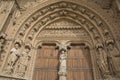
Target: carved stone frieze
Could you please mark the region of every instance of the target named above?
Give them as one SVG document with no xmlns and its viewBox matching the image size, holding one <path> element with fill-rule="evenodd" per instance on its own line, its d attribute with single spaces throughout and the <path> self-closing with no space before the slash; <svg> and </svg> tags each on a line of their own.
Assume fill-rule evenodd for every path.
<svg viewBox="0 0 120 80">
<path fill-rule="evenodd" d="M 42 25 L 41 26 L 44 25 L 47 21 L 51 21 L 49 17 L 44 19 L 44 20 L 42 20 Z M 82 25 L 84 23 L 85 24 L 86 22 L 85 19 L 82 19 L 82 18 L 78 18 L 78 22 L 81 22 Z M 75 17 L 77 18 L 78 15 L 75 14 Z M 71 16 L 72 17 L 72 19 L 75 19 L 74 16 Z M 97 35 L 96 33 L 93 34 Z M 57 12 L 56 14 L 58 14 L 59 15 Z M 54 27 L 53 25 L 52 27 Z M 74 29 L 75 27 L 73 27 Z M 33 33 L 30 33 L 33 34 Z M 98 37 L 98 36 L 95 36 Z M 60 15 L 61 16 L 61 14 Z M 33 37 L 33 35 L 32 36 Z M 65 14 L 64 15 L 65 15 Z M 73 14 L 74 15 L 74 14 Z M 66 15 L 67 16 L 67 15 Z M 69 16 L 69 15 L 68 15 Z M 81 19 L 81 20 L 80 20 Z M 37 27 L 37 26 L 36 26 Z M 31 32 L 32 32 L 32 31 Z M 31 39 L 32 39 L 32 38 Z"/>
<path fill-rule="evenodd" d="M 58 39 L 62 38 L 61 39 L 65 38 L 64 39 L 66 38 L 67 39 L 74 38 L 72 37 L 77 38 L 78 38 L 79 35 L 79 38 L 83 37 L 81 38 L 85 37 L 83 38 L 89 38 L 89 36 L 87 32 L 83 29 L 82 28 L 81 26 L 76 23 L 74 23 L 68 20 L 61 19 L 53 23 L 48 26 L 45 27 L 39 34 L 37 38 L 38 39 L 45 39 L 43 38 L 47 39 L 51 39 L 50 37 L 52 37 L 52 39 Z"/>
</svg>

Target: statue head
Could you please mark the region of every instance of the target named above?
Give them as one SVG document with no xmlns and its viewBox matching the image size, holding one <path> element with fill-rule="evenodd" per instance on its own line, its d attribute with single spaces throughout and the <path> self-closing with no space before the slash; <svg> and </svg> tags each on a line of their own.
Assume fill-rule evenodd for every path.
<svg viewBox="0 0 120 80">
<path fill-rule="evenodd" d="M 108 47 L 110 50 L 113 50 L 114 46 L 113 44 L 109 44 Z"/>
<path fill-rule="evenodd" d="M 111 38 L 110 40 L 108 40 L 107 39 L 106 44 L 109 50 L 112 50 L 114 47 L 114 42 Z"/>
<path fill-rule="evenodd" d="M 15 43 L 14 47 L 17 49 L 21 47 L 22 46 L 18 43 Z"/>
<path fill-rule="evenodd" d="M 14 47 L 17 49 L 21 47 L 22 43 L 22 41 L 18 39 L 19 40 L 15 40 Z"/>
<path fill-rule="evenodd" d="M 25 47 L 25 52 L 28 53 L 30 52 L 31 48 L 31 44 L 26 44 Z"/>
<path fill-rule="evenodd" d="M 0 43 L 3 44 L 5 43 L 5 39 L 4 38 L 0 38 Z"/>
<path fill-rule="evenodd" d="M 103 50 L 103 48 L 104 48 L 102 43 L 97 43 L 96 48 L 99 52 Z"/>
<path fill-rule="evenodd" d="M 1 33 L 0 36 L 0 43 L 4 44 L 6 39 L 6 35 L 7 36 L 5 33 Z"/>
<path fill-rule="evenodd" d="M 61 50 L 61 54 L 64 54 L 66 52 L 63 50 Z"/>
<path fill-rule="evenodd" d="M 28 53 L 29 53 L 31 49 L 29 48 L 25 48 L 25 52 Z"/>
</svg>

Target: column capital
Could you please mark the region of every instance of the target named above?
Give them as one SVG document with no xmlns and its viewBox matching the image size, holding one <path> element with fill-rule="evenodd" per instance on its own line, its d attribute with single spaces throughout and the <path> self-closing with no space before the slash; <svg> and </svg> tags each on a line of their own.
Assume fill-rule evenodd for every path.
<svg viewBox="0 0 120 80">
<path fill-rule="evenodd" d="M 70 45 L 65 44 L 61 44 L 63 43 L 57 45 L 60 52 L 61 51 L 65 51 L 65 53 L 68 49 L 68 46 Z"/>
</svg>

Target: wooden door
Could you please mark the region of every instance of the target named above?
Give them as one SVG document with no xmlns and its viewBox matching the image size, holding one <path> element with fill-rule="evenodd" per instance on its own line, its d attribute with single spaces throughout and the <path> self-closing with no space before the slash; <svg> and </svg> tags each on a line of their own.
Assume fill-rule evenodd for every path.
<svg viewBox="0 0 120 80">
<path fill-rule="evenodd" d="M 93 77 L 92 70 L 91 59 L 90 55 L 89 50 L 84 48 L 84 46 L 74 45 L 72 45 L 70 50 L 67 51 L 67 56 L 68 54 L 67 59 L 67 80 L 94 80 Z M 36 62 L 34 74 L 34 76 L 33 80 L 58 80 L 58 74 L 59 68 L 58 70 L 59 63 L 59 59 L 58 61 L 59 57 L 58 54 L 59 54 L 57 49 L 55 49 L 55 46 L 51 45 L 43 45 L 41 49 L 38 50 L 38 52 Z"/>
<path fill-rule="evenodd" d="M 95 80 L 93 79 L 92 68 L 90 56 L 89 50 L 84 48 L 85 47 L 75 45 L 73 46 L 71 46 L 71 48 L 68 52 L 67 67 L 67 80 Z"/>
<path fill-rule="evenodd" d="M 57 76 L 58 70 L 58 50 L 55 49 L 55 46 L 51 45 L 43 45 L 41 49 L 38 50 L 38 52 L 36 62 L 34 74 L 34 76 L 33 80 L 58 80 L 58 74 Z"/>
</svg>

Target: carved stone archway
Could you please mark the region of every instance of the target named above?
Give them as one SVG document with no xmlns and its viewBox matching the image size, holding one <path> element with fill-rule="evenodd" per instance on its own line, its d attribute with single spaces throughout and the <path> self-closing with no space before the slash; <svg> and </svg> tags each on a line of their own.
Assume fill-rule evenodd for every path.
<svg viewBox="0 0 120 80">
<path fill-rule="evenodd" d="M 32 78 L 34 66 L 34 62 L 35 62 L 37 46 L 36 46 L 41 40 L 42 39 L 38 39 L 39 34 L 43 32 L 41 31 L 48 30 L 54 30 L 59 29 L 57 30 L 66 29 L 73 29 L 78 30 L 82 29 L 86 32 L 87 36 L 88 39 L 86 41 L 86 38 L 78 39 L 78 41 L 80 41 L 84 43 L 86 42 L 90 44 L 91 45 L 90 49 L 92 53 L 91 55 L 93 58 L 91 59 L 94 59 L 92 63 L 93 63 L 94 77 L 95 80 L 98 80 L 100 75 L 98 69 L 96 62 L 96 54 L 97 56 L 96 45 L 98 49 L 98 47 L 102 47 L 106 52 L 107 48 L 105 42 L 111 43 L 111 39 L 112 40 L 114 41 L 114 36 L 110 28 L 111 25 L 102 17 L 104 16 L 100 14 L 95 11 L 91 8 L 88 7 L 84 2 L 76 0 L 76 2 L 71 0 L 52 0 L 51 2 L 47 2 L 34 8 L 29 11 L 18 20 L 15 27 L 10 29 L 12 30 L 12 35 L 8 35 L 13 39 L 8 43 L 10 44 L 8 50 L 9 51 L 10 51 L 14 44 L 14 39 L 19 39 L 23 41 L 23 43 L 21 49 L 21 53 L 23 49 L 24 51 L 24 46 L 28 45 L 26 44 L 30 44 L 32 45 L 31 49 L 32 47 L 30 54 L 31 52 L 31 58 L 30 65 L 25 77 L 19 79 L 23 79 L 27 77 L 27 80 L 31 80 Z M 56 21 L 60 21 L 58 20 L 69 20 L 78 24 L 80 26 L 66 27 L 60 27 L 52 26 L 54 27 L 48 26 Z M 9 53 L 8 51 L 4 60 L 4 63 L 1 68 L 3 73 L 7 66 L 8 56 L 9 58 Z M 117 44 L 114 42 L 116 48 L 119 49 Z M 54 40 L 48 40 L 48 42 L 54 41 L 56 41 Z M 5 75 L 6 76 L 11 76 L 9 75 Z M 16 76 L 12 76 L 13 78 Z M 46 38 L 45 42 L 47 40 Z M 55 40 L 57 41 L 59 41 L 59 40 Z M 94 75 L 97 74 L 99 75 Z M 80 36 L 79 34 L 78 36 Z M 4 77 L 4 73 L 3 75 Z M 19 78 L 18 76 L 17 78 Z M 49 27 L 46 27 L 47 26 Z M 100 44 L 97 44 L 98 43 Z"/>
</svg>

